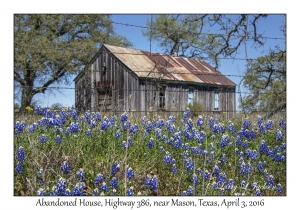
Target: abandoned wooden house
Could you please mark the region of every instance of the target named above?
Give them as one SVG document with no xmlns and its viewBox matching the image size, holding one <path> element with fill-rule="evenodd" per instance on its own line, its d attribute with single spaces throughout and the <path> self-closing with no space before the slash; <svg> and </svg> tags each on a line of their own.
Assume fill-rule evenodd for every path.
<svg viewBox="0 0 300 210">
<path fill-rule="evenodd" d="M 186 109 L 188 104 L 202 104 L 204 111 L 221 112 L 226 112 L 230 115 L 234 114 L 236 107 L 236 96 L 235 94 L 236 84 L 226 77 L 203 60 L 181 57 L 149 52 L 141 50 L 113 46 L 104 44 L 91 60 L 83 71 L 79 73 L 75 79 L 75 106 L 78 111 L 86 111 L 86 110 L 111 112 L 122 111 L 127 111 L 146 112 L 150 110 L 156 111 L 160 110 L 165 111 L 182 111 Z"/>
</svg>

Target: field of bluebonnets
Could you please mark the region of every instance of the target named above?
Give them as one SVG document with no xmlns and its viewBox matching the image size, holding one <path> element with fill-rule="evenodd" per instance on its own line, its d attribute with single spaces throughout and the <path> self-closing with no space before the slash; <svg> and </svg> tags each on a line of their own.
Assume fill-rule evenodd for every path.
<svg viewBox="0 0 300 210">
<path fill-rule="evenodd" d="M 117 116 L 87 112 L 79 116 L 74 107 L 65 108 L 55 112 L 49 109 L 38 106 L 32 110 L 28 109 L 29 114 L 26 121 L 15 121 L 14 126 L 14 195 L 43 196 L 115 195 L 119 196 L 154 195 L 188 196 L 192 195 L 211 196 L 225 195 L 268 196 L 279 196 L 286 195 L 286 123 L 283 118 L 276 121 L 268 120 L 264 121 L 260 116 L 256 116 L 254 121 L 244 118 L 238 122 L 200 116 L 190 120 L 191 114 L 189 109 L 179 115 L 169 116 L 165 119 L 158 116 L 131 119 L 126 112 Z"/>
</svg>

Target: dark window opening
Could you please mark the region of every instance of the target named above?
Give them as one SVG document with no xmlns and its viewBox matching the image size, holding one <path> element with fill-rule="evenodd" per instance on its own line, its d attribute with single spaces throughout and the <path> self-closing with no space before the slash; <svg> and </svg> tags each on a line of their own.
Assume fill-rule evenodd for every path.
<svg viewBox="0 0 300 210">
<path fill-rule="evenodd" d="M 160 88 L 159 95 L 159 108 L 163 109 L 166 108 L 165 99 L 165 87 L 161 87 L 163 88 Z"/>
</svg>

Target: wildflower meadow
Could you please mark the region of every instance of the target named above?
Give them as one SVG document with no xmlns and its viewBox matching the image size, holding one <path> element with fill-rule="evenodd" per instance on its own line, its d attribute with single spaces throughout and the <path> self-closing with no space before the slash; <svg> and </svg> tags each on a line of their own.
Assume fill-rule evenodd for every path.
<svg viewBox="0 0 300 210">
<path fill-rule="evenodd" d="M 63 108 L 59 111 L 53 111 L 46 107 L 37 106 L 32 110 L 27 111 L 32 113 L 24 120 L 14 121 L 14 195 L 37 196 L 135 196 L 139 195 L 148 196 L 217 196 L 221 195 L 230 196 L 286 196 L 286 123 L 284 119 L 266 120 L 259 116 L 244 118 L 239 121 L 233 119 L 229 120 L 206 116 L 199 116 L 193 118 L 189 109 L 175 116 L 169 116 L 165 119 L 159 116 L 135 118 L 131 118 L 126 112 L 116 116 L 97 112 L 86 112 L 79 115 L 74 107 Z"/>
</svg>

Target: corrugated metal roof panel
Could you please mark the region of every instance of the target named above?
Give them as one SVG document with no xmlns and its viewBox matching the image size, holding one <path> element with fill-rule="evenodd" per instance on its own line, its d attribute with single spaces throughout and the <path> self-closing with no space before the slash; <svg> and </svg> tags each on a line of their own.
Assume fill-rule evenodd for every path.
<svg viewBox="0 0 300 210">
<path fill-rule="evenodd" d="M 206 62 L 202 60 L 198 60 L 190 58 L 178 57 L 173 57 L 169 55 L 154 53 L 150 54 L 150 52 L 128 48 L 119 47 L 108 45 L 103 45 L 129 68 L 136 73 L 138 77 L 160 78 L 166 80 L 172 80 L 201 83 L 205 84 L 209 84 L 231 86 L 236 86 L 236 84 L 216 70 Z"/>
</svg>

